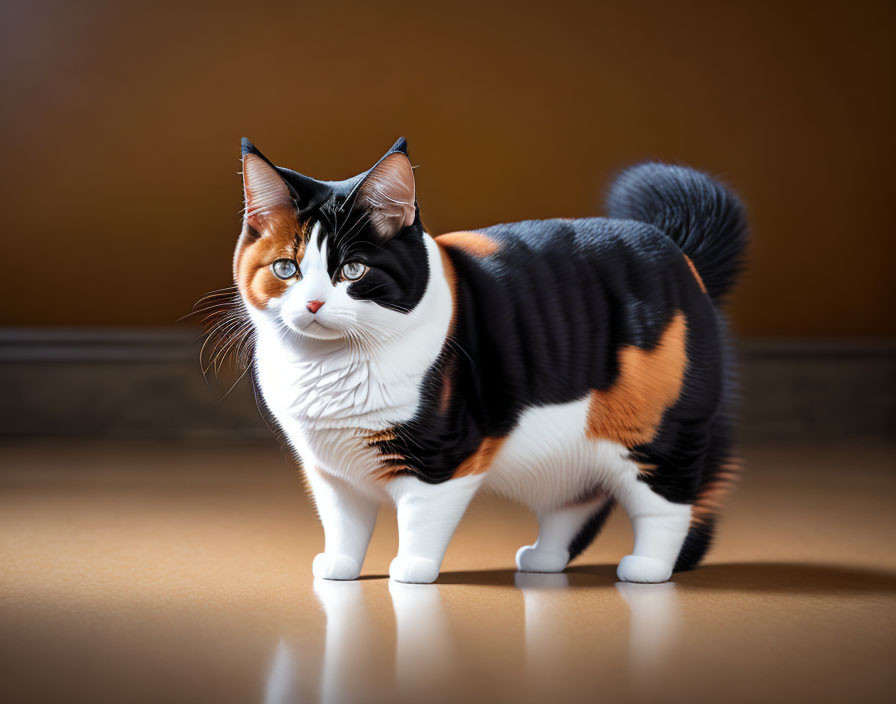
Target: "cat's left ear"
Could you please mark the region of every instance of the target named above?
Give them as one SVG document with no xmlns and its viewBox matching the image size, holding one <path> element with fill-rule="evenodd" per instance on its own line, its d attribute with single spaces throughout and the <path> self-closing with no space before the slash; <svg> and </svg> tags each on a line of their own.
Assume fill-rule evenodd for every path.
<svg viewBox="0 0 896 704">
<path fill-rule="evenodd" d="M 246 221 L 254 228 L 261 229 L 264 223 L 278 216 L 297 212 L 297 205 L 290 188 L 278 172 L 277 168 L 244 137 L 242 143 L 243 178 Z"/>
<path fill-rule="evenodd" d="M 382 237 L 387 239 L 396 235 L 400 230 L 413 224 L 416 216 L 415 181 L 411 164 L 407 154 L 407 143 L 402 137 L 377 163 L 365 176 L 358 189 L 357 204 L 368 209 L 373 226 Z"/>
</svg>

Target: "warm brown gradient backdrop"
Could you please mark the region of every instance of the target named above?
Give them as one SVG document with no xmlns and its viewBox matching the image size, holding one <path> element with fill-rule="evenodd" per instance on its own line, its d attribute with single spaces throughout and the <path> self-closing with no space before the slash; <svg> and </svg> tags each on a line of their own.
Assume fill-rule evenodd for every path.
<svg viewBox="0 0 896 704">
<path fill-rule="evenodd" d="M 193 3 L 6 2 L 2 6 L 2 203 L 5 225 L 0 244 L 0 325 L 164 325 L 174 323 L 204 291 L 227 285 L 241 204 L 238 138 L 246 134 L 275 161 L 320 178 L 342 178 L 367 168 L 401 133 L 409 139 L 424 220 L 433 233 L 525 218 L 600 214 L 602 191 L 613 172 L 634 161 L 655 158 L 687 163 L 721 175 L 740 192 L 749 206 L 755 233 L 750 275 L 732 305 L 736 328 L 741 334 L 830 336 L 894 334 L 894 129 L 896 122 L 894 3 L 879 2 L 807 3 L 526 2 L 457 4 L 451 10 L 428 3 Z"/>
</svg>

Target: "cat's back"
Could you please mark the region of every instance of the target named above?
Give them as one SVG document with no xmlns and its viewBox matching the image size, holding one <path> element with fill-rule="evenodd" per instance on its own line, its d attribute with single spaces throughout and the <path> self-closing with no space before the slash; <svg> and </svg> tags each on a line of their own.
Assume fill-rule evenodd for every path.
<svg viewBox="0 0 896 704">
<path fill-rule="evenodd" d="M 502 286 L 523 284 L 528 275 L 532 284 L 538 281 L 546 284 L 549 278 L 555 278 L 554 287 L 573 285 L 589 279 L 600 278 L 604 285 L 627 284 L 637 289 L 667 267 L 684 261 L 682 253 L 675 243 L 656 227 L 640 221 L 593 217 L 575 219 L 561 218 L 521 221 L 494 225 L 472 231 L 448 233 L 435 239 L 450 253 L 455 262 L 464 272 L 480 282 L 487 278 L 499 280 Z"/>
<path fill-rule="evenodd" d="M 491 225 L 477 231 L 499 243 L 506 252 L 521 251 L 539 252 L 548 255 L 552 253 L 572 250 L 586 256 L 614 250 L 620 247 L 641 250 L 645 253 L 666 248 L 667 244 L 674 244 L 658 229 L 644 222 L 602 217 L 586 217 L 582 218 L 558 218 L 527 220 Z M 644 244 L 652 245 L 653 250 L 644 248 Z"/>
<path fill-rule="evenodd" d="M 717 346 L 718 333 L 713 306 L 687 259 L 672 239 L 652 225 L 634 220 L 587 218 L 526 221 L 497 225 L 473 232 L 453 233 L 436 238 L 452 263 L 458 305 L 453 336 L 469 356 L 479 405 L 484 416 L 495 421 L 499 431 L 513 426 L 524 407 L 569 402 L 595 389 L 609 389 L 615 382 L 625 350 L 653 350 L 680 325 L 692 349 Z M 719 365 L 713 365 L 712 378 L 719 377 Z M 683 333 L 677 346 L 686 345 Z"/>
<path fill-rule="evenodd" d="M 608 332 L 616 344 L 649 346 L 677 310 L 700 319 L 712 318 L 712 304 L 693 265 L 672 239 L 651 224 L 633 220 L 604 218 L 530 220 L 496 225 L 474 231 L 451 233 L 435 238 L 450 259 L 472 308 L 498 328 L 503 321 L 517 328 L 535 325 L 549 336 L 575 337 L 574 331 L 593 333 Z M 566 334 L 555 328 L 562 324 Z"/>
</svg>

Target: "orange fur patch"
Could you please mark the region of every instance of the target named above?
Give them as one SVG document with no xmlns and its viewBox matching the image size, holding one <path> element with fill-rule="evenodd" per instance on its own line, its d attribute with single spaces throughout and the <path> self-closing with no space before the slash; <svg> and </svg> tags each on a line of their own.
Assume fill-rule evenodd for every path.
<svg viewBox="0 0 896 704">
<path fill-rule="evenodd" d="M 297 263 L 301 261 L 305 247 L 305 234 L 293 212 L 284 211 L 265 219 L 264 228 L 258 237 L 246 226 L 238 242 L 234 263 L 234 277 L 240 292 L 248 302 L 256 308 L 263 309 L 267 306 L 270 299 L 281 296 L 289 284 L 273 275 L 269 266 L 279 258 L 294 259 Z"/>
<path fill-rule="evenodd" d="M 457 275 L 453 264 L 445 249 L 439 242 L 440 238 L 435 238 L 436 243 L 439 244 L 439 251 L 445 277 L 450 293 L 452 300 L 452 314 L 448 329 L 449 335 L 453 331 L 455 319 L 457 295 L 456 289 L 457 285 Z"/>
<path fill-rule="evenodd" d="M 649 351 L 633 346 L 623 348 L 619 353 L 619 375 L 610 390 L 592 390 L 585 431 L 591 437 L 611 440 L 627 447 L 632 447 L 648 442 L 655 436 L 663 414 L 678 398 L 682 388 L 687 360 L 685 348 L 686 324 L 684 315 L 679 311 L 668 324 L 656 347 Z"/>
<path fill-rule="evenodd" d="M 454 473 L 453 478 L 484 473 L 488 470 L 497 454 L 507 439 L 506 437 L 485 437 L 479 447 L 471 456 L 464 460 Z"/>
<path fill-rule="evenodd" d="M 441 373 L 441 386 L 439 394 L 439 411 L 442 415 L 447 412 L 450 406 L 453 390 L 452 376 L 456 365 L 456 358 L 450 358 L 446 366 Z"/>
<path fill-rule="evenodd" d="M 435 238 L 437 244 L 443 247 L 449 247 L 459 249 L 475 256 L 484 257 L 494 254 L 500 249 L 500 245 L 494 240 L 482 233 L 471 231 L 458 231 L 460 232 L 446 233 Z"/>
<path fill-rule="evenodd" d="M 654 464 L 641 462 L 637 462 L 639 473 L 642 477 L 646 477 L 656 471 L 659 465 Z"/>
<path fill-rule="evenodd" d="M 369 446 L 374 446 L 380 443 L 395 440 L 397 436 L 392 430 L 388 429 L 387 430 L 376 432 L 366 436 L 366 441 Z"/>
<path fill-rule="evenodd" d="M 718 475 L 710 482 L 701 488 L 695 501 L 692 506 L 691 525 L 705 523 L 713 516 L 718 513 L 722 506 L 722 501 L 740 472 L 741 464 L 739 460 L 732 458 L 721 469 Z"/>
<path fill-rule="evenodd" d="M 687 255 L 683 255 L 685 260 L 687 263 L 702 292 L 706 295 L 707 290 L 701 276 L 700 275 L 691 259 Z"/>
<path fill-rule="evenodd" d="M 396 453 L 387 453 L 382 445 L 397 439 L 397 435 L 392 428 L 374 432 L 364 436 L 365 443 L 370 447 L 381 450 L 379 458 L 382 464 L 375 473 L 373 479 L 381 481 L 390 481 L 409 469 L 406 458 Z"/>
<path fill-rule="evenodd" d="M 383 482 L 387 482 L 397 478 L 404 472 L 411 470 L 407 465 L 403 464 L 403 458 L 392 455 L 384 455 L 383 459 L 385 463 L 373 476 L 374 480 Z"/>
<path fill-rule="evenodd" d="M 439 251 L 445 279 L 449 289 L 452 301 L 452 312 L 448 328 L 447 335 L 450 340 L 454 330 L 457 306 L 457 275 L 453 264 L 444 247 L 440 245 Z M 446 367 L 441 373 L 441 385 L 439 397 L 439 409 L 441 413 L 446 412 L 450 404 L 452 393 L 452 373 L 456 364 L 456 358 L 450 357 Z M 435 238 L 438 245 L 440 238 Z"/>
<path fill-rule="evenodd" d="M 506 437 L 496 438 L 490 437 L 484 439 L 476 451 L 460 464 L 454 473 L 453 478 L 483 473 L 488 470 L 498 452 L 506 441 Z M 381 455 L 382 466 L 373 478 L 380 481 L 389 481 L 396 478 L 404 472 L 412 471 L 405 457 L 394 453 Z M 375 446 L 380 442 L 394 439 L 395 435 L 388 431 L 368 436 L 368 445 Z"/>
</svg>

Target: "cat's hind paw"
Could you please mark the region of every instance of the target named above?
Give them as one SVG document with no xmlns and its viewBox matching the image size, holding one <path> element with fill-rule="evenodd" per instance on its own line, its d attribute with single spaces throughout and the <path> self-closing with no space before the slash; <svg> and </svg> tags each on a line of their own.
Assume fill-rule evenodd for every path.
<svg viewBox="0 0 896 704">
<path fill-rule="evenodd" d="M 523 546 L 516 552 L 516 563 L 520 572 L 557 573 L 563 571 L 569 562 L 569 552 L 565 550 L 559 551 L 540 549 L 533 546 Z"/>
<path fill-rule="evenodd" d="M 390 579 L 400 582 L 425 584 L 433 582 L 439 576 L 440 563 L 428 558 L 405 555 L 399 555 L 394 558 L 390 565 Z"/>
<path fill-rule="evenodd" d="M 360 575 L 361 565 L 359 561 L 348 555 L 337 553 L 320 553 L 313 559 L 312 570 L 314 577 L 331 580 L 354 580 Z"/>
<path fill-rule="evenodd" d="M 673 566 L 670 562 L 659 558 L 633 555 L 628 555 L 621 560 L 617 568 L 617 576 L 620 581 L 642 583 L 656 583 L 665 582 L 671 577 Z"/>
</svg>

